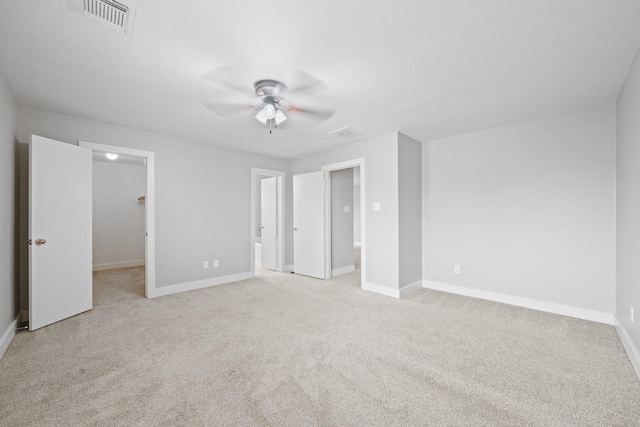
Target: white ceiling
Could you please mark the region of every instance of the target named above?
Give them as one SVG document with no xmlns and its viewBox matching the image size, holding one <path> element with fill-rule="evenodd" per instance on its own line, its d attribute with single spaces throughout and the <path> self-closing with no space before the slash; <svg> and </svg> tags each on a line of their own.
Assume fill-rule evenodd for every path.
<svg viewBox="0 0 640 427">
<path fill-rule="evenodd" d="M 0 73 L 16 93 L 20 106 L 176 136 L 194 141 L 292 159 L 348 142 L 327 133 L 348 125 L 364 133 L 358 140 L 398 130 L 421 141 L 615 100 L 640 42 L 640 0 L 404 0 L 400 1 L 330 0 L 318 1 L 280 0 L 209 1 L 205 0 L 136 0 L 137 11 L 132 35 L 123 35 L 82 16 L 82 0 L 0 0 Z M 296 69 L 322 80 L 330 92 L 320 100 L 302 95 L 291 103 L 332 105 L 337 112 L 323 123 L 311 123 L 294 115 L 271 135 L 253 117 L 253 111 L 222 118 L 204 107 L 202 103 L 238 100 L 237 94 L 205 77 L 214 70 L 235 69 L 237 80 L 251 96 L 253 81 L 264 78 L 291 79 Z"/>
</svg>

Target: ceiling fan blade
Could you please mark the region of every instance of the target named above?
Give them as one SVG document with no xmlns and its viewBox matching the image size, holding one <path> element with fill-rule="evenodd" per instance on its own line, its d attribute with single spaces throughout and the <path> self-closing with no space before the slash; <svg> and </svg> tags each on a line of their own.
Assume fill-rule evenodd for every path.
<svg viewBox="0 0 640 427">
<path fill-rule="evenodd" d="M 204 102 L 203 106 L 214 113 L 220 116 L 228 116 L 246 111 L 253 110 L 257 107 L 255 105 L 247 104 L 220 103 L 214 103 Z"/>
<path fill-rule="evenodd" d="M 204 79 L 210 81 L 224 88 L 229 89 L 243 93 L 253 93 L 253 87 L 241 83 L 242 79 L 237 74 L 231 67 L 221 67 L 205 73 L 202 77 Z"/>
<path fill-rule="evenodd" d="M 291 94 L 298 94 L 306 92 L 318 92 L 327 90 L 326 86 L 323 82 L 316 78 L 304 72 L 298 70 L 296 73 L 296 77 L 290 86 L 288 93 Z"/>
<path fill-rule="evenodd" d="M 302 85 L 297 86 L 293 88 L 293 89 L 289 91 L 289 94 L 298 94 L 306 92 L 312 92 L 324 89 L 324 85 L 322 82 L 316 81 L 318 82 L 308 82 Z"/>
<path fill-rule="evenodd" d="M 301 113 L 307 117 L 316 121 L 320 122 L 328 120 L 335 113 L 335 109 L 331 108 L 305 108 L 294 106 L 288 106 L 286 111 L 296 114 Z"/>
</svg>

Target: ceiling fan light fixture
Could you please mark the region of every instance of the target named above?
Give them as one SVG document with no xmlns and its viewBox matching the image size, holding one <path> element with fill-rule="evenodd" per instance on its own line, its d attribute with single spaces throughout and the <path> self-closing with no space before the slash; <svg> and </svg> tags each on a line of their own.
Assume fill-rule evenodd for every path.
<svg viewBox="0 0 640 427">
<path fill-rule="evenodd" d="M 280 110 L 276 110 L 275 115 L 274 120 L 275 118 L 276 125 L 278 125 L 287 120 L 287 118 L 284 113 Z"/>
<path fill-rule="evenodd" d="M 267 123 L 267 119 L 264 113 L 263 109 L 262 109 L 256 114 L 255 118 L 263 124 L 265 124 Z"/>
<path fill-rule="evenodd" d="M 263 109 L 262 110 L 263 113 L 267 120 L 271 120 L 275 118 L 276 114 L 276 109 L 273 103 L 267 103 Z"/>
</svg>

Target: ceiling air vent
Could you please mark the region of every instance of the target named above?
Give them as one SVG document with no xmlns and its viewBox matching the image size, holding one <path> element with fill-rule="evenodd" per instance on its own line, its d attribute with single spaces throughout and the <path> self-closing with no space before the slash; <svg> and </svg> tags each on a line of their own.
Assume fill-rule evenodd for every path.
<svg viewBox="0 0 640 427">
<path fill-rule="evenodd" d="M 85 16 L 101 23 L 106 26 L 123 33 L 131 34 L 136 7 L 112 0 L 84 0 L 84 12 Z"/>
<path fill-rule="evenodd" d="M 336 130 L 329 133 L 329 135 L 337 136 L 341 137 L 345 139 L 349 139 L 353 138 L 357 136 L 363 135 L 363 133 L 347 126 Z"/>
</svg>

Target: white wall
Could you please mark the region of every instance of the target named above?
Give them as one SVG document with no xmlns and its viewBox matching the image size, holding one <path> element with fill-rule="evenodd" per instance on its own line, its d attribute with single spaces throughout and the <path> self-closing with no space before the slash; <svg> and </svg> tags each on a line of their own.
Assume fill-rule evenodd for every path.
<svg viewBox="0 0 640 427">
<path fill-rule="evenodd" d="M 28 144 L 17 143 L 16 149 L 18 156 L 17 162 L 18 166 L 17 185 L 19 194 L 17 204 L 16 215 L 18 219 L 18 226 L 16 231 L 18 235 L 16 244 L 17 248 L 18 265 L 17 266 L 19 302 L 19 311 L 28 310 L 29 300 L 28 286 L 29 270 L 29 248 L 26 243 L 29 238 L 29 226 L 28 222 L 29 200 L 29 148 Z M 28 311 L 23 314 L 27 315 Z"/>
<path fill-rule="evenodd" d="M 398 181 L 399 215 L 399 283 L 401 288 L 417 283 L 421 287 L 422 273 L 422 171 L 422 150 L 421 143 L 399 132 L 398 137 Z"/>
<path fill-rule="evenodd" d="M 16 179 L 17 170 L 16 165 L 16 143 L 18 135 L 18 105 L 12 92 L 0 75 L 0 358 L 4 352 L 14 334 L 14 325 L 18 312 L 18 291 L 16 287 L 16 268 L 15 233 Z"/>
<path fill-rule="evenodd" d="M 353 168 L 331 171 L 331 267 L 333 271 L 340 270 L 347 273 L 345 269 L 349 267 L 354 268 L 354 255 L 353 244 L 354 240 L 353 199 L 353 192 L 354 188 L 353 179 Z M 347 205 L 350 212 L 344 212 Z"/>
<path fill-rule="evenodd" d="M 138 205 L 138 197 L 146 195 L 146 167 L 139 165 L 93 161 L 93 269 L 95 270 L 144 265 L 145 255 L 145 205 Z"/>
<path fill-rule="evenodd" d="M 362 205 L 366 218 L 367 233 L 366 238 L 367 263 L 366 279 L 369 284 L 388 289 L 397 290 L 399 281 L 398 250 L 398 165 L 397 132 L 353 143 L 311 155 L 293 161 L 293 169 L 295 174 L 321 170 L 322 166 L 360 158 L 365 158 L 365 176 L 366 205 Z M 372 211 L 372 202 L 381 203 L 381 211 Z M 294 247 L 291 236 L 287 241 L 288 248 Z"/>
<path fill-rule="evenodd" d="M 570 113 L 555 115 L 492 129 L 436 140 L 423 144 L 423 277 L 429 281 L 587 310 L 597 318 L 600 313 L 614 313 L 615 284 L 615 104 L 609 104 Z M 461 265 L 461 275 L 453 274 L 453 264 Z"/>
<path fill-rule="evenodd" d="M 617 100 L 617 216 L 616 315 L 627 335 L 632 347 L 630 357 L 635 363 L 636 370 L 640 377 L 640 213 L 640 55 L 637 54 Z M 630 305 L 635 307 L 635 322 L 630 321 Z"/>
<path fill-rule="evenodd" d="M 250 231 L 253 227 L 250 215 L 251 193 L 251 167 L 288 171 L 289 161 L 194 143 L 172 137 L 29 109 L 21 109 L 20 142 L 28 141 L 28 135 L 34 133 L 73 144 L 79 140 L 151 151 L 155 153 L 156 268 L 156 287 L 200 283 L 217 283 L 213 279 L 231 277 L 250 272 L 250 254 L 253 249 Z M 203 270 L 203 261 L 219 259 L 220 268 Z"/>
</svg>

